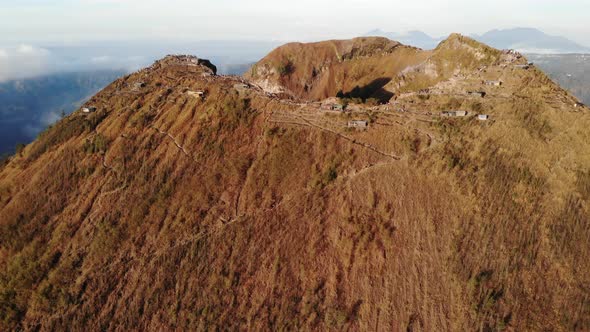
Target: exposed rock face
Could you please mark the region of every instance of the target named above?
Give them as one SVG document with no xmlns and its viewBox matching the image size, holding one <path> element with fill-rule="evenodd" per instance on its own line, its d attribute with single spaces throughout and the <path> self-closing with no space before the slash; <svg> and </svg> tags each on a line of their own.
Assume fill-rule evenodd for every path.
<svg viewBox="0 0 590 332">
<path fill-rule="evenodd" d="M 0 330 L 388 330 L 399 331 L 590 330 L 590 235 L 590 112 L 535 68 L 516 69 L 519 62 L 461 36 L 453 36 L 430 53 L 380 39 L 320 43 L 314 46 L 292 45 L 274 52 L 258 66 L 265 79 L 299 98 L 318 99 L 385 76 L 392 79 L 381 87 L 396 94 L 390 104 L 374 107 L 358 104 L 346 104 L 346 112 L 320 109 L 320 103 L 281 100 L 239 77 L 215 76 L 213 68 L 193 57 L 168 57 L 143 70 L 116 81 L 89 101 L 98 111 L 69 115 L 0 167 Z M 293 47 L 302 56 L 284 69 L 289 75 L 274 81 L 272 59 L 287 59 Z M 484 85 L 486 80 L 502 80 L 502 86 Z M 484 98 L 471 96 L 467 91 L 485 91 Z M 477 121 L 479 114 L 489 115 L 488 121 Z M 451 112 L 467 116 L 440 117 Z"/>
</svg>

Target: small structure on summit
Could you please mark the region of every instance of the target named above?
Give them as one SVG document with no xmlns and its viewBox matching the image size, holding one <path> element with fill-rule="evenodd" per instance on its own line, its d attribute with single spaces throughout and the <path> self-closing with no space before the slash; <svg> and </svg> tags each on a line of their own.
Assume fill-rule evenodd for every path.
<svg viewBox="0 0 590 332">
<path fill-rule="evenodd" d="M 96 112 L 97 108 L 92 106 L 90 107 L 85 107 L 81 109 L 82 113 L 91 113 Z"/>
<path fill-rule="evenodd" d="M 348 128 L 351 128 L 364 129 L 368 128 L 368 121 L 360 120 L 353 120 L 348 122 Z"/>
<path fill-rule="evenodd" d="M 477 118 L 477 119 L 481 121 L 485 121 L 489 119 L 489 115 L 485 114 L 479 114 Z"/>
<path fill-rule="evenodd" d="M 580 108 L 585 107 L 585 104 L 584 104 L 580 102 L 576 102 L 574 105 L 575 108 Z"/>
<path fill-rule="evenodd" d="M 466 93 L 470 96 L 484 98 L 486 94 L 486 92 L 480 91 L 469 91 Z"/>
<path fill-rule="evenodd" d="M 195 56 L 189 55 L 168 55 L 162 59 L 155 62 L 151 67 L 152 69 L 156 69 L 168 66 L 182 66 L 197 67 L 201 67 L 203 72 L 207 72 L 211 75 L 217 75 L 217 67 L 210 62 L 209 60 L 205 59 L 201 59 Z"/>
<path fill-rule="evenodd" d="M 518 52 L 512 49 L 508 49 L 510 50 L 503 50 L 503 54 L 506 56 L 506 60 L 510 62 L 512 62 L 521 58 L 522 58 L 522 55 Z"/>
<path fill-rule="evenodd" d="M 502 81 L 496 80 L 486 80 L 488 81 L 484 81 L 484 84 L 488 86 L 501 86 L 503 84 Z"/>
</svg>

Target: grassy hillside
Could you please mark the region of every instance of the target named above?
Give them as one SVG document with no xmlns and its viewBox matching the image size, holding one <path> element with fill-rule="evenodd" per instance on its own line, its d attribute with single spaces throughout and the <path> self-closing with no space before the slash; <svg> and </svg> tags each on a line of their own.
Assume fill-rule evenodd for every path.
<svg viewBox="0 0 590 332">
<path fill-rule="evenodd" d="M 482 72 L 474 63 L 455 63 L 463 76 L 436 81 L 427 95 L 409 90 L 390 104 L 377 107 L 351 104 L 349 113 L 324 112 L 313 102 L 298 103 L 269 96 L 257 87 L 244 87 L 240 78 L 210 76 L 207 68 L 168 58 L 147 69 L 117 81 L 89 101 L 99 109 L 93 114 L 74 113 L 61 121 L 0 168 L 0 330 L 281 330 L 514 331 L 534 330 L 581 331 L 590 329 L 590 158 L 590 111 L 573 107 L 574 99 L 535 68 L 520 70 L 497 59 Z M 466 118 L 441 118 L 438 113 L 451 107 L 470 111 Z M 487 90 L 485 99 L 465 95 L 465 87 Z M 347 128 L 349 120 L 366 120 L 367 131 Z M 502 87 L 483 87 L 482 80 L 502 78 Z M 478 121 L 473 117 L 480 113 L 490 114 L 490 121 Z M 473 59 L 468 40 L 466 49 L 465 59 Z"/>
<path fill-rule="evenodd" d="M 276 49 L 255 65 L 246 73 L 246 77 L 270 92 L 277 93 L 282 93 L 288 96 L 312 100 L 319 100 L 339 94 L 362 99 L 374 98 L 387 102 L 392 96 L 391 91 L 387 91 L 382 88 L 395 76 L 404 69 L 421 62 L 427 57 L 428 53 L 412 47 L 405 46 L 385 38 L 375 37 L 363 37 L 350 40 L 338 40 L 307 44 L 295 43 L 285 45 Z"/>
</svg>

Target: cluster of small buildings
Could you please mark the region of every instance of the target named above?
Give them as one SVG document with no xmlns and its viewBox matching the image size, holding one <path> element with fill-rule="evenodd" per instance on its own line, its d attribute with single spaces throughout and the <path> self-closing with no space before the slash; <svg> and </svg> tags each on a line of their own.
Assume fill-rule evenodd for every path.
<svg viewBox="0 0 590 332">
<path fill-rule="evenodd" d="M 503 54 L 506 55 L 507 55 L 507 60 L 510 62 L 512 62 L 522 58 L 522 55 L 518 52 L 514 50 L 510 49 L 511 50 L 503 50 Z"/>
<path fill-rule="evenodd" d="M 441 116 L 444 117 L 465 117 L 469 114 L 468 113 L 467 111 L 462 111 L 458 110 L 460 111 L 447 111 L 441 112 Z M 489 115 L 485 114 L 479 114 L 478 116 L 477 114 L 477 119 L 481 121 L 485 121 L 489 119 L 490 117 Z"/>
<path fill-rule="evenodd" d="M 505 54 L 508 54 L 513 55 L 520 56 L 520 53 L 516 51 L 513 49 L 507 49 L 503 50 L 504 55 Z"/>
<path fill-rule="evenodd" d="M 179 65 L 195 67 L 202 66 L 208 68 L 208 71 L 210 71 L 209 75 L 217 75 L 217 67 L 210 62 L 209 60 L 205 59 L 201 59 L 195 56 L 191 55 L 169 55 L 164 58 L 155 62 L 149 69 L 153 70 L 167 66 L 172 65 Z"/>
</svg>

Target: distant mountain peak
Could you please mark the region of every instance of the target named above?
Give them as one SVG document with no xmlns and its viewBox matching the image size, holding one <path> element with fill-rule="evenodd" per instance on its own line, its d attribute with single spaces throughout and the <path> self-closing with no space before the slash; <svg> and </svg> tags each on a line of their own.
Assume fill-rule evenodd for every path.
<svg viewBox="0 0 590 332">
<path fill-rule="evenodd" d="M 518 27 L 507 29 L 493 29 L 481 35 L 473 34 L 470 37 L 496 48 L 503 49 L 515 49 L 525 53 L 586 53 L 590 52 L 590 48 L 579 44 L 567 38 L 560 36 L 552 36 L 538 29 L 529 27 Z M 396 40 L 407 45 L 411 45 L 425 49 L 433 49 L 444 39 L 433 37 L 423 32 L 418 30 L 412 30 L 401 33 L 395 32 L 387 32 L 378 28 L 369 32 L 364 35 L 381 36 Z"/>
<path fill-rule="evenodd" d="M 409 45 L 417 47 L 424 49 L 434 49 L 443 38 L 434 38 L 430 36 L 424 32 L 419 30 L 414 30 L 406 31 L 401 33 L 395 32 L 387 32 L 381 29 L 377 28 L 366 33 L 365 36 L 380 36 L 395 40 L 403 44 Z"/>
<path fill-rule="evenodd" d="M 581 53 L 590 52 L 590 48 L 579 44 L 562 36 L 552 36 L 538 29 L 526 27 L 518 27 L 507 29 L 497 29 L 491 30 L 479 36 L 473 34 L 473 38 L 498 48 L 511 49 L 515 49 L 527 53 Z"/>
<path fill-rule="evenodd" d="M 372 30 L 363 35 L 367 36 L 379 36 L 385 33 L 384 31 L 378 28 L 373 30 Z"/>
</svg>

